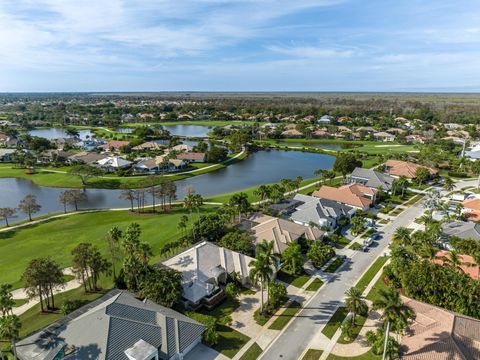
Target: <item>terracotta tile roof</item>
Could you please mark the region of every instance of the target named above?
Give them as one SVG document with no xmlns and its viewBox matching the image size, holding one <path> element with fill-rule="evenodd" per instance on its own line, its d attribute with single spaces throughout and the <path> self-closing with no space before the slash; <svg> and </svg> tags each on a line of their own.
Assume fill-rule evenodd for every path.
<svg viewBox="0 0 480 360">
<path fill-rule="evenodd" d="M 467 265 L 461 265 L 460 268 L 465 274 L 469 275 L 472 279 L 476 280 L 480 280 L 480 266 L 476 264 L 475 259 L 468 255 L 460 255 L 459 257 L 461 262 L 465 263 Z M 439 250 L 436 255 L 438 257 L 442 257 L 449 258 L 449 252 L 447 251 Z M 443 266 L 445 262 L 440 258 L 438 258 L 433 261 L 437 264 Z M 446 266 L 449 264 L 445 265 Z"/>
<path fill-rule="evenodd" d="M 358 184 L 349 184 L 337 188 L 329 186 L 322 186 L 320 189 L 313 192 L 312 196 L 320 198 L 328 199 L 359 208 L 363 209 L 367 208 L 374 203 L 371 197 L 374 197 L 377 191 L 374 189 Z"/>
<path fill-rule="evenodd" d="M 132 148 L 134 150 L 158 150 L 163 148 L 163 146 L 158 143 L 154 142 L 146 142 Z"/>
<path fill-rule="evenodd" d="M 131 143 L 128 141 L 123 141 L 113 140 L 101 146 L 103 148 L 107 150 L 111 148 L 118 149 L 122 148 L 121 147 L 129 145 Z"/>
<path fill-rule="evenodd" d="M 303 136 L 303 133 L 295 129 L 290 129 L 292 130 L 287 130 L 282 132 L 281 135 L 284 136 Z"/>
<path fill-rule="evenodd" d="M 388 160 L 385 164 L 388 174 L 396 176 L 404 176 L 412 179 L 416 177 L 416 173 L 417 169 L 423 167 L 427 169 L 432 175 L 437 174 L 438 170 L 410 162 L 395 160 Z"/>
<path fill-rule="evenodd" d="M 185 152 L 177 155 L 176 159 L 187 160 L 191 160 L 204 161 L 206 156 L 205 153 L 197 152 Z"/>
<path fill-rule="evenodd" d="M 480 198 L 472 198 L 470 199 L 465 199 L 463 202 L 463 208 L 464 206 L 463 214 L 468 220 L 475 221 L 479 221 L 480 219 Z"/>
<path fill-rule="evenodd" d="M 480 320 L 475 319 L 431 305 L 408 298 L 402 297 L 403 302 L 414 310 L 416 318 L 409 327 L 409 331 L 407 335 L 402 338 L 401 347 L 404 352 L 401 359 L 412 360 L 467 360 L 480 359 Z"/>
</svg>

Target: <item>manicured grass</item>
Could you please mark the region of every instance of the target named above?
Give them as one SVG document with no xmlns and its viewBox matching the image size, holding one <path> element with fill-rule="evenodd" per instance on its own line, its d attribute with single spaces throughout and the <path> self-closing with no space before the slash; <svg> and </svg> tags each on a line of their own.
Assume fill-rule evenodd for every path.
<svg viewBox="0 0 480 360">
<path fill-rule="evenodd" d="M 376 260 L 364 274 L 360 280 L 359 280 L 355 286 L 357 288 L 361 291 L 363 292 L 367 287 L 375 276 L 380 270 L 389 258 L 385 256 L 382 256 L 376 259 Z"/>
<path fill-rule="evenodd" d="M 330 339 L 334 336 L 335 332 L 339 329 L 342 323 L 348 314 L 348 310 L 344 307 L 339 307 L 332 316 L 322 331 L 322 333 Z"/>
<path fill-rule="evenodd" d="M 421 200 L 424 196 L 419 194 L 420 195 L 417 195 L 413 197 L 407 202 L 403 205 L 407 206 L 410 206 Z"/>
<path fill-rule="evenodd" d="M 28 299 L 14 299 L 14 307 L 19 307 L 25 304 L 30 300 Z"/>
<path fill-rule="evenodd" d="M 306 290 L 309 291 L 317 291 L 324 283 L 321 279 L 317 278 L 316 278 L 307 286 Z"/>
<path fill-rule="evenodd" d="M 358 250 L 360 249 L 362 245 L 357 242 L 355 242 L 351 244 L 348 248 L 354 250 Z"/>
<path fill-rule="evenodd" d="M 367 299 L 373 302 L 379 298 L 379 292 L 381 289 L 386 290 L 388 289 L 388 287 L 383 280 L 383 276 L 381 276 L 374 285 L 366 297 Z"/>
<path fill-rule="evenodd" d="M 292 275 L 282 271 L 277 272 L 277 279 L 284 282 L 289 284 L 298 288 L 302 288 L 309 279 L 310 278 L 308 275 L 304 274 L 296 275 Z"/>
<path fill-rule="evenodd" d="M 402 207 L 398 207 L 393 211 L 388 214 L 392 216 L 397 216 L 403 212 L 406 209 Z"/>
<path fill-rule="evenodd" d="M 324 271 L 328 273 L 333 273 L 344 263 L 344 259 L 340 257 L 338 257 L 332 261 L 327 267 Z"/>
<path fill-rule="evenodd" d="M 350 244 L 351 240 L 350 240 L 344 236 L 338 236 L 333 242 L 335 247 L 340 249 L 343 248 L 349 244 Z"/>
<path fill-rule="evenodd" d="M 229 298 L 226 298 L 220 305 L 216 307 L 212 310 L 199 310 L 198 313 L 199 313 L 215 317 L 220 323 L 226 325 L 230 320 L 230 315 L 238 308 L 240 304 L 238 300 Z"/>
<path fill-rule="evenodd" d="M 303 356 L 302 360 L 319 360 L 322 354 L 323 354 L 323 350 L 312 349 L 308 349 L 304 356 Z"/>
<path fill-rule="evenodd" d="M 361 238 L 367 238 L 373 235 L 376 231 L 375 229 L 371 228 L 370 228 L 361 235 Z"/>
<path fill-rule="evenodd" d="M 301 308 L 301 304 L 295 301 L 292 301 L 288 306 L 273 322 L 269 327 L 269 329 L 278 330 L 282 330 L 288 323 L 297 313 Z"/>
<path fill-rule="evenodd" d="M 219 335 L 219 339 L 217 344 L 211 347 L 229 358 L 233 358 L 237 353 L 250 339 L 249 337 L 227 326 L 223 325 L 217 325 L 217 331 Z"/>
<path fill-rule="evenodd" d="M 385 219 L 381 219 L 380 221 L 379 219 L 379 224 L 385 225 L 389 223 L 389 221 Z"/>
<path fill-rule="evenodd" d="M 349 344 L 354 342 L 362 328 L 367 318 L 366 316 L 357 315 L 355 319 L 355 323 L 353 326 L 351 337 L 348 341 L 341 335 L 338 340 L 339 345 L 340 344 Z"/>
<path fill-rule="evenodd" d="M 89 242 L 98 246 L 101 252 L 106 254 L 106 242 L 103 237 L 111 227 L 116 226 L 123 230 L 132 222 L 138 223 L 142 230 L 141 240 L 149 243 L 155 255 L 152 261 L 157 261 L 161 258 L 159 254 L 161 249 L 166 243 L 177 240 L 181 234 L 177 226 L 181 216 L 188 213 L 179 207 L 167 213 L 149 214 L 135 214 L 128 211 L 103 211 L 73 215 L 68 217 L 46 221 L 42 223 L 0 233 L 0 283 L 14 283 L 18 282 L 29 261 L 35 258 L 50 256 L 63 267 L 71 266 L 71 250 L 81 242 Z M 209 213 L 213 211 L 214 207 L 203 207 L 200 213 Z M 193 214 L 192 220 L 196 219 L 197 215 Z"/>
<path fill-rule="evenodd" d="M 370 350 L 366 353 L 358 356 L 350 357 L 336 356 L 338 355 L 331 354 L 330 353 L 326 360 L 379 360 L 383 357 L 381 355 L 377 355 L 373 354 L 371 350 Z"/>
<path fill-rule="evenodd" d="M 260 355 L 263 351 L 257 343 L 253 343 L 249 348 L 240 358 L 240 360 L 256 360 Z"/>
</svg>

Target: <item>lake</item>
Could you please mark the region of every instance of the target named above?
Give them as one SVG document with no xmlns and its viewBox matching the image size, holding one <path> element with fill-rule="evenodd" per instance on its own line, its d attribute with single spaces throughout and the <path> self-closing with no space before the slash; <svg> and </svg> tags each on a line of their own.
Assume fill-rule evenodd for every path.
<svg viewBox="0 0 480 360">
<path fill-rule="evenodd" d="M 313 171 L 317 169 L 331 169 L 335 160 L 334 156 L 295 151 L 270 150 L 272 151 L 262 151 L 252 154 L 246 159 L 219 170 L 176 182 L 178 198 L 182 199 L 187 188 L 192 186 L 196 192 L 206 197 L 237 191 L 262 184 L 276 182 L 283 178 L 294 178 L 298 176 L 305 178 L 313 177 Z M 63 211 L 63 207 L 58 202 L 59 194 L 65 189 L 39 186 L 28 180 L 23 179 L 5 178 L 0 180 L 0 207 L 16 207 L 21 199 L 28 194 L 34 194 L 42 206 L 41 212 L 35 215 L 40 215 L 55 212 Z M 119 199 L 120 190 L 95 189 L 86 189 L 87 201 L 80 206 L 81 209 L 96 209 L 129 207 L 129 202 Z M 11 222 L 26 219 L 24 214 L 19 213 Z M 149 196 L 146 202 L 150 202 Z"/>
<path fill-rule="evenodd" d="M 48 128 L 46 129 L 39 129 L 29 130 L 28 133 L 32 136 L 41 137 L 45 138 L 49 140 L 60 138 L 64 138 L 68 137 L 64 129 L 60 128 Z M 91 137 L 93 133 L 89 130 L 79 130 L 79 136 L 82 140 L 86 140 L 87 136 Z"/>
<path fill-rule="evenodd" d="M 197 125 L 163 125 L 164 129 L 169 131 L 171 135 L 181 136 L 186 137 L 208 137 L 208 133 L 213 129 L 207 126 Z"/>
</svg>

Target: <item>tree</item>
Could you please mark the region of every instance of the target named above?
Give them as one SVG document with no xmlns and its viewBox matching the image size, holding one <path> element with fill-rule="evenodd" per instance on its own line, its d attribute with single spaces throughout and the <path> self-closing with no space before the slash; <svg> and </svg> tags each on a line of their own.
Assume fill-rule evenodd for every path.
<svg viewBox="0 0 480 360">
<path fill-rule="evenodd" d="M 107 244 L 107 249 L 110 255 L 112 265 L 113 275 L 114 281 L 116 278 L 116 270 L 115 266 L 116 262 L 120 259 L 120 251 L 119 247 L 120 241 L 122 237 L 122 232 L 117 226 L 113 226 L 107 233 L 105 237 Z"/>
<path fill-rule="evenodd" d="M 210 346 L 217 344 L 219 339 L 219 335 L 217 331 L 217 319 L 212 316 L 207 316 L 203 322 L 203 325 L 205 325 L 205 329 L 202 335 L 202 339 L 204 343 Z"/>
<path fill-rule="evenodd" d="M 407 246 L 412 244 L 412 240 L 410 235 L 410 231 L 408 228 L 404 227 L 398 227 L 395 231 L 392 237 L 393 242 L 396 243 L 400 244 L 404 246 Z"/>
<path fill-rule="evenodd" d="M 152 197 L 152 207 L 154 214 L 155 212 L 155 200 L 158 196 L 159 192 L 157 186 L 156 188 L 157 180 L 157 176 L 155 175 L 150 175 L 142 182 L 142 186 L 148 188 L 148 192 Z"/>
<path fill-rule="evenodd" d="M 251 209 L 251 205 L 249 201 L 248 200 L 248 195 L 245 193 L 241 192 L 241 193 L 234 194 L 230 199 L 229 201 L 229 205 L 235 209 L 239 217 L 238 220 L 239 224 L 241 220 L 241 215 L 246 213 Z"/>
<path fill-rule="evenodd" d="M 100 175 L 102 171 L 98 168 L 93 166 L 82 164 L 80 165 L 76 165 L 72 166 L 69 172 L 72 175 L 79 177 L 83 186 L 85 186 L 88 184 L 88 180 L 95 177 Z"/>
<path fill-rule="evenodd" d="M 12 216 L 16 213 L 16 210 L 13 208 L 6 207 L 4 208 L 0 208 L 0 218 L 3 218 L 5 221 L 7 228 L 9 225 L 8 218 Z"/>
<path fill-rule="evenodd" d="M 197 194 L 192 193 L 185 196 L 183 204 L 184 208 L 188 210 L 191 218 L 193 210 L 195 209 L 199 210 L 200 207 L 203 203 L 203 198 L 198 194 Z M 192 229 L 193 239 L 195 243 L 195 223 Z"/>
<path fill-rule="evenodd" d="M 98 281 L 100 274 L 105 273 L 103 274 L 109 275 L 111 270 L 112 264 L 106 259 L 102 256 L 100 252 L 96 246 L 92 246 L 90 249 L 90 253 L 88 259 L 88 266 L 90 271 L 92 282 L 92 287 L 94 291 L 98 290 Z"/>
<path fill-rule="evenodd" d="M 362 217 L 357 215 L 351 219 L 351 226 L 352 224 L 351 230 L 352 234 L 357 235 L 361 233 L 365 230 L 365 219 Z"/>
<path fill-rule="evenodd" d="M 335 251 L 333 247 L 328 245 L 325 245 L 318 241 L 314 241 L 311 246 L 307 254 L 308 259 L 312 261 L 313 265 L 317 268 L 321 268 L 335 255 Z"/>
<path fill-rule="evenodd" d="M 9 314 L 13 314 L 12 311 L 15 304 L 12 293 L 12 285 L 10 284 L 2 284 L 0 287 L 0 311 L 4 317 Z"/>
<path fill-rule="evenodd" d="M 336 172 L 340 172 L 344 178 L 345 178 L 347 174 L 353 171 L 356 167 L 360 167 L 362 166 L 362 162 L 361 161 L 357 159 L 356 155 L 351 153 L 338 153 L 334 164 L 333 169 Z"/>
<path fill-rule="evenodd" d="M 256 246 L 257 248 L 255 260 L 251 261 L 249 265 L 250 269 L 249 276 L 253 284 L 256 285 L 260 284 L 261 290 L 261 305 L 260 312 L 263 313 L 264 309 L 264 298 L 263 296 L 264 288 L 269 282 L 273 274 L 273 270 L 275 266 L 276 255 L 273 254 L 273 241 L 271 242 L 264 241 Z"/>
<path fill-rule="evenodd" d="M 15 359 L 19 358 L 17 356 L 15 342 L 19 337 L 19 333 L 21 328 L 21 323 L 19 317 L 15 315 L 8 315 L 0 318 L 0 339 L 6 339 L 10 340 L 13 354 Z"/>
<path fill-rule="evenodd" d="M 364 296 L 362 296 L 362 291 L 355 287 L 353 287 L 346 291 L 346 296 L 345 303 L 347 310 L 352 313 L 352 318 L 351 322 L 353 326 L 355 323 L 355 318 L 357 314 L 363 315 L 367 314 L 368 310 L 368 306 L 365 300 Z"/>
<path fill-rule="evenodd" d="M 35 195 L 28 194 L 20 202 L 18 208 L 23 212 L 27 214 L 28 214 L 29 220 L 32 221 L 32 214 L 39 212 L 41 208 L 41 205 L 37 203 L 37 199 Z"/>
<path fill-rule="evenodd" d="M 373 303 L 372 308 L 375 310 L 382 310 L 383 312 L 381 318 L 384 322 L 384 326 L 386 326 L 385 342 L 383 356 L 383 360 L 386 359 L 390 328 L 392 324 L 399 330 L 403 329 L 408 325 L 408 321 L 415 318 L 415 313 L 409 306 L 402 303 L 399 293 L 391 289 L 386 290 L 380 289 L 378 293 L 379 297 Z"/>
<path fill-rule="evenodd" d="M 89 264 L 91 253 L 91 249 L 92 245 L 89 243 L 79 243 L 71 252 L 73 257 L 72 262 L 72 269 L 77 278 L 81 279 L 85 292 L 92 288 L 91 284 L 89 280 L 90 276 L 89 269 Z"/>
<path fill-rule="evenodd" d="M 287 290 L 285 286 L 279 282 L 277 281 L 272 281 L 269 285 L 268 291 L 269 295 L 268 307 L 273 310 L 273 309 L 277 309 L 280 305 L 284 303 L 284 302 L 287 297 Z"/>
<path fill-rule="evenodd" d="M 423 167 L 419 167 L 416 171 L 416 180 L 417 180 L 419 184 L 421 184 L 428 180 L 429 176 L 430 178 L 430 173 L 427 168 Z"/>
<path fill-rule="evenodd" d="M 128 188 L 128 184 L 122 184 L 121 186 L 122 190 L 119 196 L 122 199 L 127 200 L 130 202 L 131 206 L 131 210 L 133 213 L 134 209 L 133 207 L 134 205 L 134 201 L 138 199 L 137 198 L 135 190 Z"/>
<path fill-rule="evenodd" d="M 443 186 L 445 190 L 449 191 L 453 191 L 455 188 L 455 184 L 453 180 L 449 177 L 445 177 Z"/>
<path fill-rule="evenodd" d="M 176 270 L 164 267 L 160 267 L 151 269 L 144 278 L 140 285 L 141 291 L 140 290 L 142 296 L 154 302 L 167 307 L 172 307 L 180 298 L 183 292 L 182 283 L 182 274 Z"/>
<path fill-rule="evenodd" d="M 219 245 L 228 249 L 239 252 L 246 255 L 252 255 L 254 248 L 253 240 L 250 234 L 238 230 L 236 231 L 229 232 L 225 235 L 218 241 L 218 245 Z"/>
<path fill-rule="evenodd" d="M 282 254 L 282 258 L 283 262 L 282 266 L 285 271 L 293 275 L 297 274 L 301 271 L 304 260 L 301 250 L 301 248 L 299 244 L 295 242 L 290 242 L 287 246 Z"/>
<path fill-rule="evenodd" d="M 274 184 L 270 186 L 271 193 L 270 194 L 271 200 L 274 202 L 278 202 L 282 200 L 284 198 L 285 194 L 285 188 L 278 184 Z"/>
<path fill-rule="evenodd" d="M 258 197 L 261 201 L 266 203 L 269 198 L 270 198 L 271 194 L 271 189 L 269 185 L 261 185 L 254 191 L 254 195 Z"/>
<path fill-rule="evenodd" d="M 79 135 L 79 131 L 77 129 L 73 128 L 68 128 L 65 130 L 65 134 L 66 132 L 67 136 L 72 137 L 78 137 Z"/>
<path fill-rule="evenodd" d="M 58 201 L 62 206 L 63 204 L 64 212 L 65 213 L 67 213 L 67 205 L 69 202 L 69 190 L 64 190 L 66 191 L 61 192 L 59 196 Z"/>
<path fill-rule="evenodd" d="M 187 228 L 188 220 L 189 220 L 187 216 L 186 215 L 182 215 L 180 218 L 179 222 L 177 226 L 181 231 L 181 233 L 182 239 L 185 235 L 185 231 Z"/>
<path fill-rule="evenodd" d="M 64 210 L 66 213 L 66 205 L 69 204 L 69 205 L 73 205 L 75 209 L 75 211 L 78 211 L 78 203 L 86 200 L 86 195 L 83 191 L 76 189 L 69 189 L 71 190 L 66 190 L 61 193 L 59 197 L 59 202 L 63 204 L 64 206 Z"/>
<path fill-rule="evenodd" d="M 214 163 L 219 163 L 226 160 L 228 156 L 228 151 L 226 148 L 222 147 L 215 146 L 211 146 L 210 150 L 207 153 L 207 157 L 209 162 Z"/>
</svg>

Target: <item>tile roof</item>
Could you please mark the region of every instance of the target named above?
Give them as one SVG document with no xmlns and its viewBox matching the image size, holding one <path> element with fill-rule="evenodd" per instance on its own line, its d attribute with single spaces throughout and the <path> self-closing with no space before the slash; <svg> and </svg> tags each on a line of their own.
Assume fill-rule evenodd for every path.
<svg viewBox="0 0 480 360">
<path fill-rule="evenodd" d="M 432 175 L 438 173 L 438 170 L 417 164 L 415 163 L 397 160 L 389 160 L 384 164 L 387 168 L 387 172 L 391 175 L 398 176 L 404 176 L 412 179 L 416 177 L 416 173 L 417 169 L 423 167 L 427 169 Z"/>
<path fill-rule="evenodd" d="M 316 228 L 312 228 L 308 226 L 300 225 L 290 221 L 257 213 L 250 217 L 245 223 L 249 223 L 251 225 L 248 229 L 252 234 L 255 243 L 260 243 L 264 240 L 274 242 L 274 253 L 282 253 L 289 243 L 303 237 L 310 240 L 317 240 L 323 237 L 324 232 Z"/>
<path fill-rule="evenodd" d="M 201 161 L 205 160 L 206 156 L 206 154 L 201 152 L 184 152 L 177 155 L 176 158 L 182 160 L 194 160 Z"/>
<path fill-rule="evenodd" d="M 101 146 L 103 148 L 107 150 L 111 149 L 112 148 L 116 149 L 120 149 L 121 147 L 129 145 L 131 143 L 128 141 L 123 141 L 113 140 Z"/>
<path fill-rule="evenodd" d="M 459 265 L 461 270 L 475 280 L 480 280 L 480 266 L 476 262 L 474 258 L 468 255 L 459 255 L 460 261 L 466 265 Z M 450 252 L 448 251 L 441 250 L 436 253 L 437 259 L 434 259 L 434 262 L 439 265 L 443 266 L 443 265 L 447 266 L 442 258 L 450 258 Z"/>
<path fill-rule="evenodd" d="M 464 208 L 463 213 L 466 218 L 470 220 L 476 221 L 480 220 L 480 198 L 468 198 L 463 201 L 463 206 Z"/>
<path fill-rule="evenodd" d="M 355 182 L 360 183 L 368 187 L 377 188 L 382 187 L 386 191 L 391 190 L 394 179 L 393 177 L 387 174 L 382 173 L 375 171 L 372 169 L 367 169 L 358 167 L 357 166 L 349 177 L 350 181 L 354 181 Z"/>
<path fill-rule="evenodd" d="M 480 359 L 480 320 L 475 319 L 437 307 L 408 298 L 402 297 L 403 302 L 414 310 L 416 318 L 409 327 L 409 333 L 402 338 L 401 347 L 405 351 L 402 355 L 402 359 L 411 360 L 467 360 Z"/>
<path fill-rule="evenodd" d="M 344 204 L 352 206 L 363 209 L 367 208 L 373 204 L 373 200 L 369 197 L 375 196 L 376 190 L 370 188 L 362 185 L 356 184 L 348 184 L 337 188 L 329 186 L 322 186 L 320 189 L 313 192 L 312 196 L 316 197 L 321 198 L 329 199 Z"/>
<path fill-rule="evenodd" d="M 156 142 L 146 142 L 132 148 L 132 150 L 159 150 L 163 148 L 164 146 Z"/>
<path fill-rule="evenodd" d="M 60 350 L 56 344 L 60 343 L 75 347 L 75 352 L 63 358 L 70 360 L 92 359 L 119 360 L 128 360 L 125 351 L 130 349 L 141 340 L 158 349 L 160 353 L 169 358 L 176 353 L 176 347 L 171 346 L 172 341 L 184 348 L 191 344 L 201 337 L 204 329 L 203 325 L 171 309 L 159 305 L 147 300 L 143 301 L 138 300 L 135 296 L 125 291 L 113 290 L 101 298 L 79 309 L 45 329 L 22 340 L 17 343 L 17 348 L 20 360 L 40 360 L 51 359 L 56 354 L 49 350 L 53 349 Z M 174 323 L 174 328 L 168 328 L 167 323 Z M 175 332 L 178 329 L 183 329 L 176 337 Z"/>
</svg>

